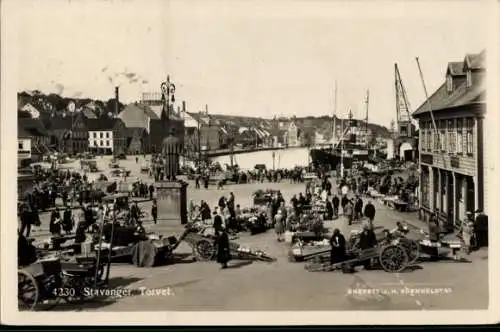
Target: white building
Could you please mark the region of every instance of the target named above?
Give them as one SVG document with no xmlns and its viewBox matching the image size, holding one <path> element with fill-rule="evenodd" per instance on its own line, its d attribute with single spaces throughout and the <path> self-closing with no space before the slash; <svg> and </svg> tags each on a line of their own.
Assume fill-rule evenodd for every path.
<svg viewBox="0 0 500 332">
<path fill-rule="evenodd" d="M 38 119 L 40 116 L 40 111 L 30 103 L 26 103 L 21 109 L 21 111 L 27 112 L 30 113 L 32 119 Z"/>
<path fill-rule="evenodd" d="M 111 129 L 109 130 L 89 131 L 89 148 L 93 148 L 95 149 L 113 152 L 113 130 Z"/>
<path fill-rule="evenodd" d="M 31 157 L 31 138 L 26 136 L 19 132 L 18 137 L 18 159 L 30 159 Z"/>
</svg>

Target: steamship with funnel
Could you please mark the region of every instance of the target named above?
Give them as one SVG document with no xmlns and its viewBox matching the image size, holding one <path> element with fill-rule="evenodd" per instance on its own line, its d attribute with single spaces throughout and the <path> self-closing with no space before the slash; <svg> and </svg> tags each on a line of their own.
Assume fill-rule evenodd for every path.
<svg viewBox="0 0 500 332">
<path fill-rule="evenodd" d="M 369 156 L 367 133 L 367 129 L 362 125 L 360 121 L 352 118 L 352 113 L 350 110 L 348 119 L 338 119 L 341 123 L 340 130 L 337 130 L 336 117 L 333 118 L 333 134 L 332 143 L 329 147 L 316 148 L 310 149 L 310 155 L 312 163 L 315 167 L 325 167 L 332 170 L 350 169 L 353 162 L 368 160 Z"/>
<path fill-rule="evenodd" d="M 310 149 L 310 155 L 312 164 L 316 167 L 326 168 L 332 170 L 338 170 L 349 169 L 352 167 L 352 163 L 356 161 L 363 161 L 368 160 L 369 156 L 368 139 L 368 118 L 369 90 L 367 90 L 365 102 L 366 108 L 366 116 L 364 126 L 359 120 L 353 119 L 352 111 L 349 111 L 349 115 L 348 119 L 339 119 L 340 125 L 336 123 L 337 119 L 336 115 L 337 93 L 337 84 L 335 84 L 335 108 L 333 118 L 333 127 L 332 144 L 328 147 Z"/>
</svg>

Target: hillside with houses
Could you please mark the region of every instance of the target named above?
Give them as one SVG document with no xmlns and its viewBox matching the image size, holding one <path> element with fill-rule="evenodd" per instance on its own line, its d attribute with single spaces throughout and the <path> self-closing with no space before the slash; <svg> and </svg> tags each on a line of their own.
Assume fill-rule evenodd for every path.
<svg viewBox="0 0 500 332">
<path fill-rule="evenodd" d="M 168 113 L 164 112 L 161 100 L 123 104 L 119 100 L 118 89 L 114 97 L 104 101 L 87 98 L 68 98 L 55 94 L 45 94 L 40 91 L 25 91 L 18 93 L 18 125 L 19 139 L 31 140 L 30 145 L 35 154 L 57 151 L 73 154 L 91 151 L 100 154 L 130 154 L 158 152 L 166 132 L 166 121 L 184 143 L 186 153 L 196 154 L 200 150 L 215 150 L 233 147 L 278 146 L 311 146 L 332 143 L 334 131 L 338 138 L 341 134 L 342 120 L 326 116 L 318 117 L 275 117 L 270 119 L 242 116 L 226 115 L 204 112 L 192 112 L 187 109 L 185 101 L 169 108 Z M 369 135 L 374 138 L 390 136 L 389 130 L 382 126 L 370 123 L 367 127 Z M 360 127 L 366 127 L 363 122 Z M 333 128 L 335 122 L 337 129 Z"/>
</svg>

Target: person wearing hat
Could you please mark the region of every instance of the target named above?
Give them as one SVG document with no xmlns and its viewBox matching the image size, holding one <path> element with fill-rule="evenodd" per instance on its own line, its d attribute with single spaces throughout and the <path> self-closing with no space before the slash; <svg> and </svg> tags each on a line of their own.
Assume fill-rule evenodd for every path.
<svg viewBox="0 0 500 332">
<path fill-rule="evenodd" d="M 477 237 L 478 247 L 487 247 L 488 245 L 488 216 L 484 214 L 482 210 L 478 209 L 477 211 L 476 209 L 475 225 L 475 229 Z"/>
<path fill-rule="evenodd" d="M 467 255 L 470 254 L 471 248 L 472 238 L 474 234 L 474 229 L 473 216 L 472 212 L 468 211 L 466 214 L 466 218 L 462 223 L 460 233 L 463 242 L 464 250 Z"/>
<path fill-rule="evenodd" d="M 157 224 L 158 210 L 157 202 L 156 199 L 153 199 L 153 205 L 152 203 L 151 213 L 153 220 L 154 224 Z"/>
<path fill-rule="evenodd" d="M 51 214 L 49 228 L 50 233 L 53 235 L 60 235 L 61 231 L 61 217 L 59 211 L 60 210 L 56 207 L 54 211 Z"/>
<path fill-rule="evenodd" d="M 141 220 L 137 220 L 136 223 L 136 228 L 134 234 L 139 240 L 144 240 L 147 238 L 145 229 L 143 225 Z"/>
<path fill-rule="evenodd" d="M 370 249 L 376 246 L 377 242 L 375 234 L 372 229 L 370 229 L 368 224 L 364 224 L 362 232 L 360 233 L 359 240 L 359 247 L 361 250 L 365 250 Z M 369 259 L 364 261 L 363 260 L 363 264 L 366 270 L 371 268 L 371 260 Z"/>
<path fill-rule="evenodd" d="M 226 264 L 230 261 L 231 257 L 230 251 L 229 236 L 225 229 L 221 226 L 219 230 L 220 230 L 220 233 L 216 233 L 217 237 L 215 243 L 217 250 L 217 263 L 221 264 L 221 269 L 225 269 L 229 266 Z"/>
<path fill-rule="evenodd" d="M 343 236 L 338 228 L 335 228 L 332 236 L 329 241 L 331 246 L 330 259 L 330 264 L 335 264 L 341 262 L 345 260 L 346 250 L 346 248 L 345 243 L 346 245 L 345 237 Z"/>
<path fill-rule="evenodd" d="M 217 209 L 214 209 L 213 214 L 213 226 L 215 233 L 216 236 L 220 235 L 219 234 L 222 230 L 223 226 L 223 222 L 222 217 L 218 214 Z"/>
<path fill-rule="evenodd" d="M 63 230 L 67 233 L 65 234 L 70 234 L 73 229 L 74 226 L 72 214 L 71 210 L 69 206 L 66 206 L 66 208 L 63 214 Z"/>
</svg>

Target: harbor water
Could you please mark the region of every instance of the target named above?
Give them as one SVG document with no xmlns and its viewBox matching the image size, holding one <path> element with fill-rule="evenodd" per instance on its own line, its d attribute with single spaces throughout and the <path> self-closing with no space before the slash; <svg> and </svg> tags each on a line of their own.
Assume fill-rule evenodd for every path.
<svg viewBox="0 0 500 332">
<path fill-rule="evenodd" d="M 308 166 L 310 160 L 308 148 L 302 147 L 291 148 L 268 151 L 259 151 L 236 154 L 233 155 L 233 162 L 241 168 L 239 169 L 248 170 L 254 169 L 255 165 L 260 164 L 264 164 L 267 169 L 289 169 L 298 166 Z M 230 155 L 226 155 L 213 158 L 213 162 L 219 162 L 222 166 L 231 164 Z"/>
</svg>

